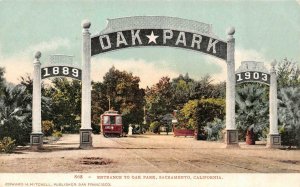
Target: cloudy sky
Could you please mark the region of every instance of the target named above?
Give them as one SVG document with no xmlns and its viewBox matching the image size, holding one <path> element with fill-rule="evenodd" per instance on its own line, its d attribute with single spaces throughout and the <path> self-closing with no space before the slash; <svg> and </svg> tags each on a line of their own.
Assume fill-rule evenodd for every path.
<svg viewBox="0 0 300 187">
<path fill-rule="evenodd" d="M 82 31 L 81 21 L 85 19 L 90 20 L 92 24 L 90 33 L 97 33 L 105 28 L 108 19 L 132 16 L 145 16 L 149 15 L 178 17 L 212 24 L 213 32 L 220 38 L 226 40 L 226 29 L 230 26 L 234 26 L 236 30 L 236 69 L 242 60 L 264 61 L 267 66 L 272 59 L 280 60 L 286 57 L 300 63 L 300 2 L 296 0 L 278 1 L 222 1 L 178 0 L 122 0 L 110 0 L 60 1 L 50 0 L 42 1 L 0 0 L 0 66 L 6 68 L 6 79 L 11 82 L 18 83 L 21 76 L 32 72 L 34 51 L 38 50 L 42 52 L 41 63 L 47 63 L 50 54 L 60 54 L 73 55 L 76 63 L 81 63 L 81 49 Z M 133 48 L 120 50 L 92 57 L 92 79 L 96 81 L 101 80 L 104 74 L 114 65 L 117 69 L 129 71 L 141 78 L 141 86 L 151 85 L 159 80 L 163 76 L 175 77 L 188 72 L 192 78 L 197 79 L 206 74 L 210 74 L 216 81 L 225 80 L 226 63 L 218 59 L 198 52 L 172 48 L 146 47 L 148 48 Z"/>
</svg>

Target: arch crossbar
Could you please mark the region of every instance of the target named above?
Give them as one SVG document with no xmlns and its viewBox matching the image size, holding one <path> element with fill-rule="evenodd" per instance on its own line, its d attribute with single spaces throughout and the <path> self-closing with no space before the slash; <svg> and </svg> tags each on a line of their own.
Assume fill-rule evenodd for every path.
<svg viewBox="0 0 300 187">
<path fill-rule="evenodd" d="M 94 36 L 91 39 L 91 49 L 92 47 L 91 56 L 96 55 L 102 53 L 120 49 L 133 47 L 162 46 L 175 47 L 187 49 L 197 51 L 208 54 L 214 56 L 223 60 L 227 60 L 227 43 L 211 36 L 207 36 L 201 33 L 193 33 L 184 31 L 167 29 L 156 29 L 151 28 L 147 29 L 138 29 L 126 30 L 118 31 L 106 34 Z"/>
</svg>

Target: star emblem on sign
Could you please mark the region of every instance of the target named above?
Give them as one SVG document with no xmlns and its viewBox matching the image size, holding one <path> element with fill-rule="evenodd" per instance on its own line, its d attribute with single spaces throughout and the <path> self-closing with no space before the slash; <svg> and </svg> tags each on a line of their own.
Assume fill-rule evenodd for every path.
<svg viewBox="0 0 300 187">
<path fill-rule="evenodd" d="M 148 38 L 149 39 L 148 44 L 150 44 L 152 42 L 156 44 L 157 44 L 156 41 L 156 40 L 159 36 L 154 35 L 153 31 L 152 30 L 151 35 L 146 35 Z"/>
</svg>

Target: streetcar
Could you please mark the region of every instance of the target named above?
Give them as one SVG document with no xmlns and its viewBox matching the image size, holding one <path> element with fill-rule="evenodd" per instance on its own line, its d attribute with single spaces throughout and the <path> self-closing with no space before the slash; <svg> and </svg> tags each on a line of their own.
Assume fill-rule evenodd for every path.
<svg viewBox="0 0 300 187">
<path fill-rule="evenodd" d="M 112 110 L 111 110 L 104 112 L 101 116 L 101 120 L 100 124 L 101 128 L 101 132 L 102 132 L 104 137 L 111 137 L 115 136 L 119 137 L 122 135 L 123 131 L 122 119 L 122 115 L 120 114 L 117 113 L 119 112 Z"/>
</svg>

